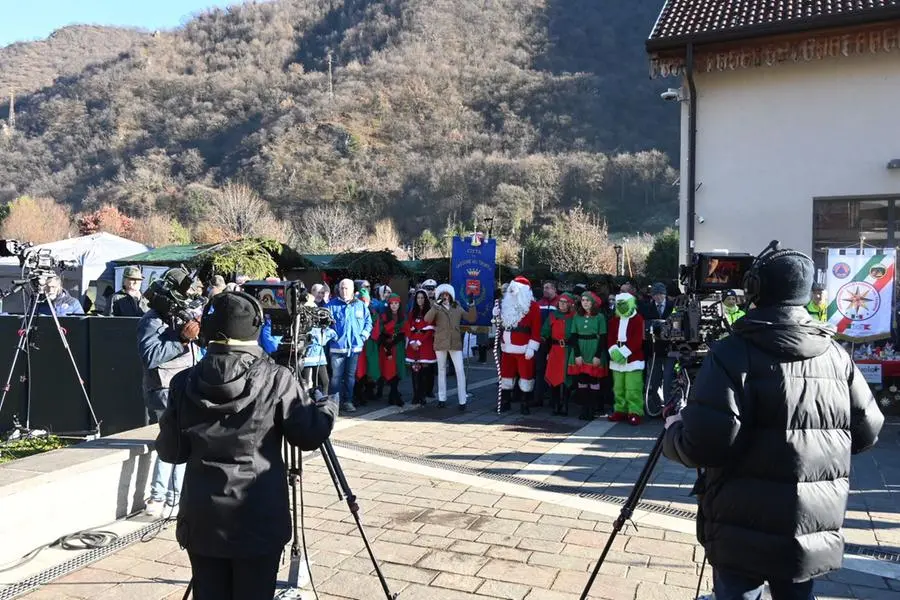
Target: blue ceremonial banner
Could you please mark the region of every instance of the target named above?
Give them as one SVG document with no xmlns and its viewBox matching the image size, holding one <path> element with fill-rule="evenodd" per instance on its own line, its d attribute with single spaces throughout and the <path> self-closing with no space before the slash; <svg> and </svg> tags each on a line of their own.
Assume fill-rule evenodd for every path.
<svg viewBox="0 0 900 600">
<path fill-rule="evenodd" d="M 455 289 L 456 297 L 463 306 L 467 306 L 469 297 L 473 296 L 479 319 L 473 325 L 477 327 L 490 327 L 494 300 L 494 277 L 496 265 L 496 241 L 492 239 L 485 239 L 479 234 L 466 237 L 454 237 L 452 246 L 451 269 L 451 284 Z M 467 324 L 464 320 L 463 325 Z"/>
</svg>

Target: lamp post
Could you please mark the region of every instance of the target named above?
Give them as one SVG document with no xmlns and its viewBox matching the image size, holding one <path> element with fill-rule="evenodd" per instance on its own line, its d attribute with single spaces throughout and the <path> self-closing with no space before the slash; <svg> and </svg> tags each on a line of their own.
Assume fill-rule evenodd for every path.
<svg viewBox="0 0 900 600">
<path fill-rule="evenodd" d="M 624 246 L 616 244 L 618 245 L 614 245 L 614 250 L 616 254 L 616 276 L 623 276 L 624 272 L 623 247 Z"/>
</svg>

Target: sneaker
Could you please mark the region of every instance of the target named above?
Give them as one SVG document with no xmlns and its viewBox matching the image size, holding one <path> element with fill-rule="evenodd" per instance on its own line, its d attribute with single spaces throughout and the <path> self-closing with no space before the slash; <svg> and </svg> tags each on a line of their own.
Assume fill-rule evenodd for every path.
<svg viewBox="0 0 900 600">
<path fill-rule="evenodd" d="M 341 404 L 341 411 L 347 413 L 353 413 L 357 410 L 353 403 L 349 402 L 344 402 L 346 403 Z"/>
<path fill-rule="evenodd" d="M 156 500 L 151 498 L 146 501 L 143 513 L 145 516 L 149 516 L 158 519 L 164 516 L 166 507 L 166 503 L 161 500 Z"/>
</svg>

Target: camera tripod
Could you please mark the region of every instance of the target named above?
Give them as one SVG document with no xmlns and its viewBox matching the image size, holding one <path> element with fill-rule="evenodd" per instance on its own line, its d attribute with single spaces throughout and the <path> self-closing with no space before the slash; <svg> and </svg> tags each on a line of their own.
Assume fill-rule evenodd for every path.
<svg viewBox="0 0 900 600">
<path fill-rule="evenodd" d="M 45 303 L 50 309 L 50 315 L 74 371 L 81 392 L 90 414 L 94 429 L 87 431 L 61 432 L 57 435 L 93 439 L 100 437 L 100 423 L 97 418 L 87 391 L 70 346 L 66 338 L 65 330 L 61 325 L 54 309 L 52 302 L 46 295 L 45 284 L 40 284 L 35 280 L 31 280 L 34 291 L 32 302 L 22 320 L 22 324 L 19 330 L 19 340 L 0 397 L 0 412 L 11 388 L 11 383 L 21 354 L 25 353 L 26 371 L 24 380 L 26 384 L 26 406 L 24 427 L 19 423 L 18 418 L 14 418 L 15 429 L 12 436 L 35 437 L 46 433 L 31 430 L 31 349 L 38 349 L 34 339 L 36 335 L 35 320 L 39 306 Z M 16 285 L 10 292 L 0 292 L 0 300 L 22 290 L 29 280 L 12 282 Z"/>
<path fill-rule="evenodd" d="M 611 548 L 616 537 L 627 522 L 631 520 L 633 513 L 641 498 L 662 453 L 666 430 L 664 427 L 659 434 L 644 466 L 633 488 L 613 525 L 612 530 L 579 600 L 587 600 L 591 588 Z M 682 367 L 676 374 L 671 396 L 662 414 L 677 414 L 685 404 L 690 392 L 691 380 L 686 368 Z"/>
</svg>

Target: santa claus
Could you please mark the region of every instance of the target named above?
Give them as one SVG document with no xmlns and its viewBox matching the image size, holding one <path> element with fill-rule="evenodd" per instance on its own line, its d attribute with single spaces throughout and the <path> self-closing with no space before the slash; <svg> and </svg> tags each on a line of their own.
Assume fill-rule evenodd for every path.
<svg viewBox="0 0 900 600">
<path fill-rule="evenodd" d="M 523 394 L 521 410 L 523 414 L 529 414 L 529 405 L 533 399 L 535 379 L 535 354 L 540 347 L 541 337 L 541 317 L 538 303 L 534 301 L 531 285 L 527 279 L 520 276 L 510 282 L 499 307 L 495 308 L 495 316 L 499 317 L 503 332 L 501 348 L 502 354 L 500 367 L 501 385 L 501 411 L 508 411 L 511 407 L 512 394 L 516 378 L 519 378 L 519 387 Z"/>
</svg>

